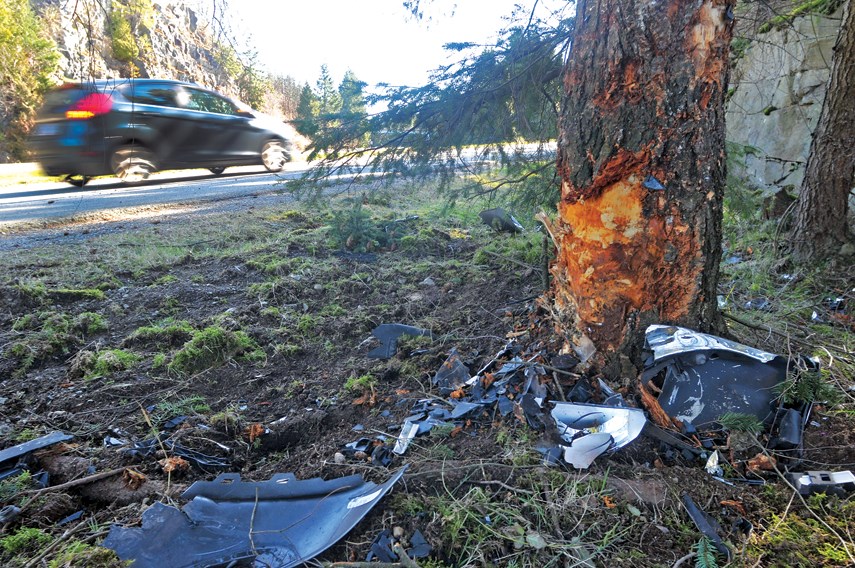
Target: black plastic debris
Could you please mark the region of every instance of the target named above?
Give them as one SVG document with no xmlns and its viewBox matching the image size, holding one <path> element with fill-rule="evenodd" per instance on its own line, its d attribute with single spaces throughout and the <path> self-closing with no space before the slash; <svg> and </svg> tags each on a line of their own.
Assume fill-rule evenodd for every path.
<svg viewBox="0 0 855 568">
<path fill-rule="evenodd" d="M 642 410 L 634 408 L 575 403 L 556 403 L 551 413 L 553 419 L 558 429 L 558 434 L 570 444 L 563 447 L 565 460 L 576 468 L 585 469 L 600 455 L 609 450 L 621 448 L 636 439 L 644 428 L 647 421 Z"/>
<path fill-rule="evenodd" d="M 73 439 L 71 435 L 60 432 L 54 432 L 36 439 L 13 446 L 0 451 L 0 471 L 8 469 L 14 468 L 21 459 L 38 450 L 63 442 Z"/>
<path fill-rule="evenodd" d="M 380 562 L 387 563 L 397 562 L 399 558 L 397 554 L 392 549 L 394 541 L 391 531 L 384 529 L 378 534 L 372 542 L 365 561 L 370 562 L 376 559 Z"/>
<path fill-rule="evenodd" d="M 483 223 L 491 227 L 495 230 L 500 232 L 519 233 L 524 231 L 523 227 L 512 215 L 502 208 L 492 208 L 494 209 L 484 210 L 478 214 Z"/>
<path fill-rule="evenodd" d="M 380 324 L 372 331 L 372 335 L 380 341 L 381 345 L 370 351 L 366 356 L 370 358 L 383 359 L 388 359 L 394 356 L 397 351 L 397 340 L 403 335 L 433 337 L 430 331 L 412 326 L 401 324 Z"/>
<path fill-rule="evenodd" d="M 705 512 L 698 507 L 688 494 L 682 494 L 682 500 L 687 511 L 690 517 L 700 532 L 709 539 L 718 552 L 724 555 L 729 562 L 731 555 L 730 549 L 725 545 L 719 534 L 721 528 L 717 522 Z"/>
<path fill-rule="evenodd" d="M 540 405 L 534 395 L 530 394 L 525 394 L 518 399 L 518 405 L 529 427 L 536 431 L 542 431 L 546 428 L 544 415 Z"/>
<path fill-rule="evenodd" d="M 228 459 L 212 456 L 187 448 L 169 439 L 162 439 L 154 438 L 134 443 L 129 447 L 120 451 L 134 458 L 148 458 L 154 455 L 163 448 L 167 450 L 172 455 L 183 458 L 199 469 L 206 472 L 228 469 L 231 465 Z"/>
<path fill-rule="evenodd" d="M 0 524 L 3 524 L 13 522 L 20 516 L 21 510 L 19 507 L 12 505 L 8 505 L 0 509 Z"/>
<path fill-rule="evenodd" d="M 787 478 L 796 490 L 801 494 L 806 496 L 815 493 L 821 493 L 832 494 L 844 497 L 855 490 L 855 475 L 850 471 L 831 472 L 827 471 L 809 471 L 802 473 L 791 473 L 787 474 Z"/>
<path fill-rule="evenodd" d="M 424 558 L 429 557 L 433 549 L 431 545 L 426 540 L 419 530 L 415 530 L 410 539 L 410 543 L 411 547 L 406 550 L 407 555 L 411 558 L 417 559 L 418 558 Z"/>
<path fill-rule="evenodd" d="M 712 423 L 725 413 L 750 414 L 766 424 L 773 419 L 777 408 L 775 387 L 786 380 L 788 364 L 785 358 L 721 338 L 674 326 L 653 325 L 646 329 L 647 349 L 653 352 L 647 362 L 641 378 L 644 383 L 656 380 L 661 389 L 658 401 L 663 410 L 671 417 L 697 426 Z"/>
<path fill-rule="evenodd" d="M 649 190 L 657 191 L 661 191 L 666 189 L 659 180 L 655 177 L 651 175 L 647 175 L 642 183 L 643 187 Z"/>
<path fill-rule="evenodd" d="M 57 526 L 63 526 L 79 520 L 82 518 L 85 513 L 85 510 L 80 510 L 70 515 L 57 522 Z"/>
<path fill-rule="evenodd" d="M 140 528 L 113 527 L 102 545 L 115 551 L 122 560 L 133 560 L 135 568 L 219 566 L 272 566 L 288 568 L 307 562 L 343 538 L 381 499 L 402 476 L 406 468 L 402 468 L 381 485 L 366 481 L 357 475 L 326 481 L 321 479 L 297 480 L 293 474 L 277 474 L 268 481 L 243 482 L 238 474 L 222 474 L 213 481 L 195 482 L 181 497 L 191 500 L 181 510 L 157 502 L 144 512 Z"/>
<path fill-rule="evenodd" d="M 173 430 L 177 428 L 187 421 L 189 417 L 187 416 L 181 415 L 168 420 L 163 423 L 161 428 L 164 430 Z"/>
<path fill-rule="evenodd" d="M 471 377 L 470 376 L 469 368 L 464 364 L 456 350 L 452 349 L 450 355 L 437 372 L 432 380 L 433 384 L 439 387 L 444 394 L 448 394 L 458 389 L 468 383 Z"/>
</svg>

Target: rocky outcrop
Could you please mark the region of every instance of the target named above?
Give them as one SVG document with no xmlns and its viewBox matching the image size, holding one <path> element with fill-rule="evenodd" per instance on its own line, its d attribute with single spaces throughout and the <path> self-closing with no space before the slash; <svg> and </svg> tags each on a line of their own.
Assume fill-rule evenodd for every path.
<svg viewBox="0 0 855 568">
<path fill-rule="evenodd" d="M 841 21 L 841 9 L 829 16 L 815 15 L 799 17 L 783 29 L 757 35 L 737 62 L 731 77 L 731 90 L 726 114 L 731 173 L 745 180 L 748 185 L 774 194 L 782 188 L 798 188 L 801 184 L 813 130 L 817 123 L 825 94 L 833 48 Z"/>
<path fill-rule="evenodd" d="M 32 0 L 33 5 L 44 21 L 47 31 L 56 43 L 61 57 L 56 78 L 58 83 L 64 80 L 82 81 L 109 78 L 125 78 L 134 73 L 140 77 L 155 77 L 190 81 L 234 95 L 233 83 L 216 60 L 210 27 L 196 11 L 181 0 L 154 0 L 151 5 L 151 15 L 148 23 L 137 25 L 135 31 L 138 43 L 141 47 L 140 56 L 133 61 L 136 71 L 127 63 L 115 59 L 112 55 L 112 46 L 108 22 L 112 3 L 102 0 L 80 0 L 73 2 L 62 0 Z"/>
</svg>

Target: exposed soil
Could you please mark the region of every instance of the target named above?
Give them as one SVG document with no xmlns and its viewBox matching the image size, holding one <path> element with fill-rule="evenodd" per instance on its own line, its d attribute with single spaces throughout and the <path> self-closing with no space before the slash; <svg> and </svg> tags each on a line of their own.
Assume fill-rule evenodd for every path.
<svg viewBox="0 0 855 568">
<path fill-rule="evenodd" d="M 344 445 L 363 437 L 385 437 L 391 445 L 417 400 L 447 398 L 431 380 L 453 349 L 474 375 L 511 340 L 520 357 L 557 368 L 559 343 L 536 299 L 543 292 L 540 268 L 529 254 L 539 239 L 492 233 L 471 221 L 436 216 L 403 223 L 396 238 L 377 250 L 340 251 L 321 230 L 331 217 L 310 210 L 296 213 L 281 207 L 235 210 L 222 217 L 169 216 L 65 231 L 30 235 L 40 245 L 13 253 L 0 289 L 0 412 L 3 447 L 56 430 L 73 434 L 74 440 L 31 456 L 32 469 L 51 471 L 51 486 L 122 467 L 125 473 L 46 495 L 27 505 L 6 533 L 28 525 L 59 536 L 65 529 L 54 524 L 77 510 L 85 510 L 81 522 L 135 524 L 152 501 L 169 499 L 180 506 L 180 492 L 196 480 L 211 479 L 222 471 L 239 472 L 244 480 L 265 480 L 277 473 L 292 472 L 299 478 L 335 478 L 357 473 L 378 484 L 404 465 L 410 466 L 401 482 L 347 537 L 319 558 L 331 561 L 363 560 L 379 531 L 401 526 L 406 541 L 419 529 L 434 547 L 432 565 L 550 565 L 669 566 L 692 551 L 700 536 L 680 504 L 685 492 L 722 524 L 722 536 L 747 559 L 762 559 L 765 552 L 753 551 L 736 521 L 744 517 L 760 532 L 792 495 L 773 473 L 760 474 L 782 494 L 771 500 L 768 488 L 714 481 L 700 463 L 644 436 L 620 451 L 600 458 L 586 471 L 544 466 L 535 448 L 550 437 L 529 427 L 521 411 L 504 417 L 491 410 L 414 440 L 407 452 L 384 467 L 362 453 L 343 452 Z M 850 417 L 818 409 L 806 431 L 807 462 L 815 469 L 847 469 L 855 464 Z M 151 439 L 155 430 L 170 441 L 228 463 L 222 470 L 175 460 L 172 475 L 163 470 L 173 451 L 127 452 L 133 443 Z M 377 344 L 370 332 L 380 323 L 402 323 L 430 330 L 434 339 L 404 336 L 389 361 L 365 357 Z M 235 342 L 189 370 L 176 364 L 196 331 L 215 327 Z M 145 250 L 155 255 L 169 247 L 170 254 L 136 269 L 116 259 Z M 633 380 L 603 377 L 637 406 Z M 402 218 L 400 210 L 378 204 L 371 211 L 388 219 Z M 561 397 L 551 373 L 539 376 L 554 401 Z M 129 363 L 114 362 L 101 356 L 109 349 L 133 355 Z M 87 329 L 86 313 L 99 315 L 106 325 Z M 27 502 L 19 495 L 5 494 L 4 504 Z M 13 564 L 36 551 L 2 557 Z M 562 391 L 571 388 L 576 379 L 564 375 Z M 80 531 L 97 543 L 104 533 Z M 85 291 L 102 284 L 103 297 Z M 504 355 L 488 370 L 495 371 L 510 356 Z M 65 324 L 47 324 L 60 314 Z M 497 254 L 477 255 L 488 246 Z"/>
</svg>

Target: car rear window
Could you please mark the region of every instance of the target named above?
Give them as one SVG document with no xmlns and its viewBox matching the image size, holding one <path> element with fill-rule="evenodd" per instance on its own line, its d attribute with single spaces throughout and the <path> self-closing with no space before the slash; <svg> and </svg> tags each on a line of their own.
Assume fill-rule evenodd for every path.
<svg viewBox="0 0 855 568">
<path fill-rule="evenodd" d="M 45 95 L 41 114 L 63 114 L 72 105 L 81 99 L 93 90 L 76 87 L 64 87 L 49 91 Z"/>
<path fill-rule="evenodd" d="M 178 107 L 175 87 L 171 85 L 161 84 L 135 84 L 127 89 L 124 94 L 130 101 L 139 104 L 174 107 Z"/>
</svg>

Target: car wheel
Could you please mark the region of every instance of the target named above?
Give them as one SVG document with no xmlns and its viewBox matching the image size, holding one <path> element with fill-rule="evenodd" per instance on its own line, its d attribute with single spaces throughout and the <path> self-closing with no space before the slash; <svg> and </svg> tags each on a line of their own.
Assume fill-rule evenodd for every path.
<svg viewBox="0 0 855 568">
<path fill-rule="evenodd" d="M 282 141 L 273 139 L 266 142 L 263 147 L 261 154 L 262 163 L 268 171 L 275 172 L 281 171 L 290 157 Z"/>
<path fill-rule="evenodd" d="M 64 179 L 64 181 L 75 187 L 82 187 L 86 185 L 90 181 L 91 177 L 83 175 L 68 174 Z"/>
<path fill-rule="evenodd" d="M 154 155 L 146 148 L 139 146 L 125 146 L 116 150 L 111 159 L 111 167 L 115 175 L 124 183 L 138 183 L 147 179 L 153 173 L 157 170 L 154 160 Z"/>
<path fill-rule="evenodd" d="M 226 168 L 224 167 L 211 167 L 213 168 L 208 168 L 213 174 L 218 175 L 222 174 Z"/>
</svg>

